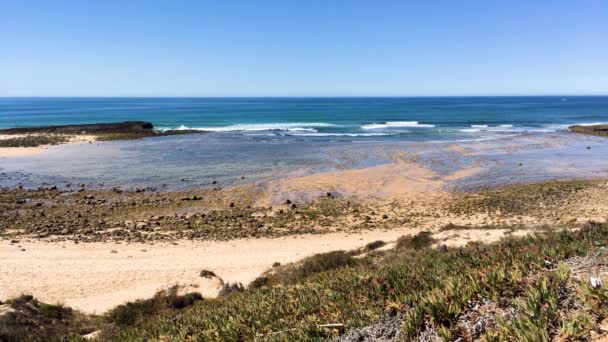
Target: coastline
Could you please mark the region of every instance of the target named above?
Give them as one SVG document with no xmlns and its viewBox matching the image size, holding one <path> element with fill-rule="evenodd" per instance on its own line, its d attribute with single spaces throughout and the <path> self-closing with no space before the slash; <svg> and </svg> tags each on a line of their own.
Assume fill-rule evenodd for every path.
<svg viewBox="0 0 608 342">
<path fill-rule="evenodd" d="M 0 146 L 0 158 L 7 157 L 21 157 L 39 154 L 47 152 L 52 146 L 76 144 L 92 143 L 96 141 L 97 137 L 93 135 L 82 134 L 84 135 L 61 136 L 66 140 L 58 144 L 27 147 L 4 147 Z M 0 141 L 18 138 L 28 138 L 46 136 L 54 136 L 49 134 L 0 134 Z"/>
<path fill-rule="evenodd" d="M 130 140 L 152 137 L 157 137 L 186 134 L 200 134 L 205 132 L 198 130 L 176 130 L 156 131 L 151 123 L 140 121 L 124 121 L 126 122 L 108 123 L 84 124 L 53 126 L 46 126 L 0 129 L 0 157 L 19 157 L 45 153 L 51 146 L 90 143 L 97 141 Z M 11 146 L 7 146 L 9 142 L 14 142 Z"/>
<path fill-rule="evenodd" d="M 94 188 L 84 184 L 52 184 L 36 189 L 0 189 L 0 256 L 4 261 L 0 266 L 0 301 L 29 293 L 45 303 L 61 303 L 87 314 L 103 314 L 124 303 L 145 300 L 176 285 L 180 294 L 197 292 L 207 299 L 218 297 L 230 283 L 246 287 L 274 269 L 276 265 L 297 265 L 303 259 L 340 250 L 365 250 L 370 244 L 382 242 L 379 252 L 393 253 L 402 237 L 428 234 L 435 249 L 452 249 L 561 230 L 577 231 L 591 224 L 604 224 L 608 216 L 608 178 L 588 180 L 555 180 L 498 186 L 462 191 L 451 186 L 483 176 L 488 170 L 487 163 L 455 163 L 448 168 L 431 168 L 420 153 L 397 151 L 388 162 L 359 168 L 348 168 L 293 175 L 249 184 L 226 186 L 212 181 L 208 187 L 177 191 L 162 191 L 155 188 Z M 529 146 L 540 148 L 564 146 L 560 139 L 546 140 L 523 137 L 531 142 L 518 146 L 498 143 L 470 144 L 447 144 L 437 151 L 450 153 L 448 160 L 501 152 L 516 159 Z M 66 144 L 85 144 L 97 139 L 96 135 L 76 135 L 79 139 Z M 213 272 L 213 277 L 201 277 L 202 270 Z M 522 172 L 520 167 L 505 169 L 514 174 Z M 578 144 L 573 151 L 578 152 L 582 145 Z M 366 258 L 366 251 L 357 258 Z"/>
</svg>

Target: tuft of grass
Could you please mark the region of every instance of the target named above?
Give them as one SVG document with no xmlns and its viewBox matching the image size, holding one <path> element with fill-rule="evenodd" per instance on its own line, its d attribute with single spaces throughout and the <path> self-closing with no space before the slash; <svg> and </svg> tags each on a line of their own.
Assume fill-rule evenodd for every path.
<svg viewBox="0 0 608 342">
<path fill-rule="evenodd" d="M 368 243 L 364 248 L 364 251 L 367 252 L 375 250 L 382 247 L 386 245 L 387 244 L 383 241 L 379 240 Z"/>
<path fill-rule="evenodd" d="M 275 267 L 271 272 L 259 277 L 249 285 L 253 288 L 264 286 L 268 286 L 281 283 L 293 283 L 304 280 L 312 275 L 322 272 L 348 266 L 354 266 L 358 262 L 351 254 L 344 251 L 332 251 L 332 252 L 317 254 L 307 258 L 298 263 Z"/>
<path fill-rule="evenodd" d="M 175 286 L 167 290 L 162 290 L 156 293 L 153 298 L 144 300 L 138 300 L 117 306 L 111 310 L 105 315 L 105 319 L 110 323 L 115 325 L 124 327 L 133 325 L 145 319 L 158 314 L 171 312 L 175 310 L 183 309 L 203 299 L 202 295 L 194 292 L 183 295 L 178 295 L 178 287 Z"/>
<path fill-rule="evenodd" d="M 95 316 L 88 316 L 70 308 L 59 304 L 53 305 L 41 302 L 30 295 L 22 295 L 22 296 L 9 300 L 5 303 L 10 309 L 6 312 L 0 315 L 0 341 L 55 341 L 72 339 L 78 339 L 81 335 L 89 333 L 100 328 L 100 320 Z"/>
<path fill-rule="evenodd" d="M 396 245 L 396 249 L 401 250 L 407 249 L 418 250 L 430 247 L 435 241 L 435 240 L 432 236 L 431 232 L 427 231 L 423 231 L 413 236 L 408 235 L 398 238 Z"/>
<path fill-rule="evenodd" d="M 223 286 L 218 295 L 222 297 L 228 296 L 235 293 L 240 293 L 245 291 L 245 287 L 240 283 L 228 283 Z"/>
</svg>

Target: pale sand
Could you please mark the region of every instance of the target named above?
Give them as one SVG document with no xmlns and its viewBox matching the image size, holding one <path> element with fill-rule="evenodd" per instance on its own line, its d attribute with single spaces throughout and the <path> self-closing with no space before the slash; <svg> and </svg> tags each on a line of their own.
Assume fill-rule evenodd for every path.
<svg viewBox="0 0 608 342">
<path fill-rule="evenodd" d="M 226 282 L 240 282 L 247 285 L 275 262 L 286 263 L 293 262 L 314 254 L 338 250 L 352 250 L 375 240 L 392 241 L 403 235 L 419 233 L 418 229 L 396 229 L 388 231 L 368 231 L 355 234 L 334 233 L 323 235 L 305 235 L 271 239 L 267 238 L 234 240 L 225 242 L 179 241 L 178 245 L 168 244 L 135 244 L 99 243 L 51 243 L 36 241 L 11 244 L 6 239 L 0 243 L 0 301 L 23 294 L 31 294 L 45 302 L 65 304 L 89 313 L 101 313 L 119 304 L 137 299 L 149 298 L 157 291 L 177 284 L 190 285 L 186 290 L 201 292 L 203 296 L 210 297 L 216 296 L 220 285 L 217 281 L 204 279 L 198 275 L 202 269 L 212 270 Z M 473 240 L 492 242 L 502 238 L 507 230 L 493 230 L 487 231 L 471 230 L 467 231 L 449 231 L 438 233 L 435 237 L 443 244 L 454 246 L 461 245 Z"/>
<path fill-rule="evenodd" d="M 437 198 L 445 197 L 448 193 L 443 189 L 446 181 L 451 181 L 469 177 L 482 170 L 476 166 L 461 170 L 449 175 L 441 175 L 419 163 L 416 156 L 403 152 L 399 152 L 393 158 L 393 163 L 367 168 L 318 173 L 305 176 L 282 179 L 269 184 L 265 195 L 258 201 L 258 205 L 269 205 L 280 203 L 290 196 L 308 199 L 325 194 L 327 192 L 335 192 L 348 196 L 352 196 L 364 201 L 386 201 L 402 200 L 430 202 L 436 202 Z"/>
<path fill-rule="evenodd" d="M 0 147 L 0 158 L 15 157 L 29 156 L 44 153 L 49 150 L 49 148 L 56 145 L 43 145 L 36 147 Z M 96 141 L 96 137 L 91 135 L 74 135 L 68 137 L 69 141 L 62 144 L 76 144 L 87 143 Z M 12 135 L 0 134 L 0 140 L 3 140 L 13 138 L 31 136 L 40 135 L 38 134 L 16 134 Z"/>
</svg>

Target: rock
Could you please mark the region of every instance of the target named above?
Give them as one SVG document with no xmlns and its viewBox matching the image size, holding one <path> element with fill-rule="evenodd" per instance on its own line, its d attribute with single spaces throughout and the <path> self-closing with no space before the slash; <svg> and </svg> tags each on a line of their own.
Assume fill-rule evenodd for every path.
<svg viewBox="0 0 608 342">
<path fill-rule="evenodd" d="M 578 125 L 570 126 L 569 129 L 570 131 L 578 133 L 591 135 L 602 136 L 608 136 L 608 125 L 602 124 L 598 124 L 600 125 L 588 125 L 582 126 Z"/>
<path fill-rule="evenodd" d="M 2 316 L 15 311 L 9 304 L 0 304 L 0 317 L 2 317 Z"/>
<path fill-rule="evenodd" d="M 215 273 L 212 271 L 206 270 L 202 270 L 200 273 L 200 277 L 210 279 L 214 277 L 217 277 Z"/>
<path fill-rule="evenodd" d="M 83 338 L 87 340 L 94 340 L 100 335 L 101 331 L 102 330 L 97 330 L 85 335 L 82 335 L 82 339 Z"/>
</svg>

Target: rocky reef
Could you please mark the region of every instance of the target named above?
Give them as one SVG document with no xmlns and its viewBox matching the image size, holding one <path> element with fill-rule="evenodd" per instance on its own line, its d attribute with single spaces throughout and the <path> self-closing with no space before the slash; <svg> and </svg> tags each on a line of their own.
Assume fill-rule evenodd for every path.
<svg viewBox="0 0 608 342">
<path fill-rule="evenodd" d="M 111 123 L 79 124 L 71 125 L 44 126 L 32 127 L 23 127 L 4 129 L 0 129 L 0 135 L 28 135 L 32 134 L 39 135 L 89 135 L 94 136 L 99 140 L 110 140 L 135 139 L 149 137 L 183 134 L 204 133 L 198 130 L 173 130 L 161 131 L 155 130 L 152 123 L 143 121 L 123 121 L 125 122 Z"/>
<path fill-rule="evenodd" d="M 586 126 L 578 125 L 571 126 L 570 125 L 569 130 L 573 132 L 591 135 L 608 137 L 608 124 L 601 124 L 597 125 L 584 125 Z"/>
</svg>

